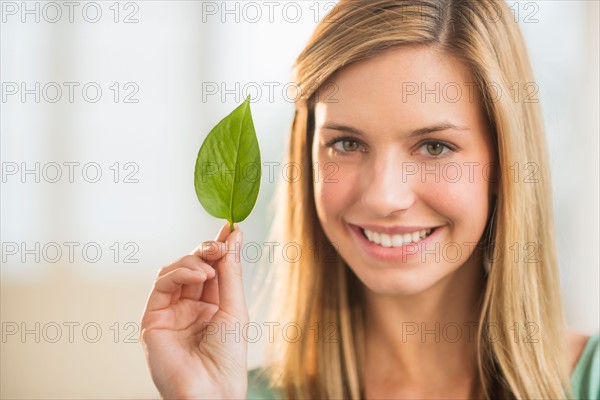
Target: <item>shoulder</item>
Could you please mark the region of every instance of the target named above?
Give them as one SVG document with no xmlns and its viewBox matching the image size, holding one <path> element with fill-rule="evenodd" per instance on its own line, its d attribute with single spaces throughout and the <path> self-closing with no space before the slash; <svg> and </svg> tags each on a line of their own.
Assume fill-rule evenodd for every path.
<svg viewBox="0 0 600 400">
<path fill-rule="evenodd" d="M 570 371 L 573 372 L 576 366 L 578 361 L 584 350 L 590 338 L 590 336 L 582 334 L 578 332 L 569 330 L 567 333 L 567 339 L 569 350 L 569 359 Z"/>
<path fill-rule="evenodd" d="M 600 399 L 600 336 L 598 332 L 591 336 L 587 336 L 576 332 L 569 332 L 568 339 L 570 349 L 571 371 L 571 381 L 574 398 L 596 399 Z"/>
<path fill-rule="evenodd" d="M 268 378 L 266 372 L 263 368 L 255 368 L 248 371 L 248 388 L 247 399 L 283 399 L 282 393 L 277 389 L 272 387 Z"/>
</svg>

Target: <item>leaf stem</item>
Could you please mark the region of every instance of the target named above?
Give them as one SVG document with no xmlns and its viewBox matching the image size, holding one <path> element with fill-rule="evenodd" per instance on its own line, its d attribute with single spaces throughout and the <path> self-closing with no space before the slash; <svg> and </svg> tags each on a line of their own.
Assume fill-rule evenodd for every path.
<svg viewBox="0 0 600 400">
<path fill-rule="evenodd" d="M 230 225 L 229 224 L 230 228 L 230 232 L 233 232 L 234 230 L 234 225 L 233 221 L 229 221 Z"/>
</svg>

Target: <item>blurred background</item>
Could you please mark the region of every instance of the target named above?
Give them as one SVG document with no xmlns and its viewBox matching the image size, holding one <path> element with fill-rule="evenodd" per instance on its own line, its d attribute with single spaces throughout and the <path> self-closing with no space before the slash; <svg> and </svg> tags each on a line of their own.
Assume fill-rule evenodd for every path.
<svg viewBox="0 0 600 400">
<path fill-rule="evenodd" d="M 258 2 L 218 1 L 20 2 L 2 1 L 0 80 L 2 84 L 1 119 L 1 327 L 1 398 L 157 398 L 138 339 L 139 318 L 158 269 L 206 240 L 214 239 L 223 222 L 208 215 L 200 206 L 191 181 L 198 148 L 211 128 L 249 94 L 263 161 L 263 177 L 258 202 L 249 218 L 242 223 L 246 243 L 263 244 L 273 214 L 269 205 L 276 183 L 282 179 L 284 149 L 293 115 L 293 94 L 289 94 L 291 66 L 315 27 L 335 1 Z M 526 38 L 539 89 L 551 157 L 556 225 L 562 287 L 568 325 L 588 335 L 599 329 L 599 293 L 598 143 L 599 131 L 599 7 L 597 1 L 509 1 Z M 269 257 L 253 246 L 244 259 L 244 276 L 249 304 L 256 265 Z M 261 341 L 250 345 L 249 367 L 262 363 Z"/>
</svg>

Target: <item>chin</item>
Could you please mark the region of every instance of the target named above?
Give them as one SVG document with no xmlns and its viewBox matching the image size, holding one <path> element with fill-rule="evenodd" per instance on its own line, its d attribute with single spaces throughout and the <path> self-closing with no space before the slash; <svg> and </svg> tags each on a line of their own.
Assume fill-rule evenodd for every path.
<svg viewBox="0 0 600 400">
<path fill-rule="evenodd" d="M 436 279 L 429 274 L 425 274 L 423 270 L 416 273 L 412 273 L 408 271 L 393 270 L 383 271 L 361 271 L 357 273 L 357 270 L 350 267 L 358 278 L 369 292 L 376 295 L 389 296 L 410 297 L 425 292 L 436 284 L 441 278 Z"/>
</svg>

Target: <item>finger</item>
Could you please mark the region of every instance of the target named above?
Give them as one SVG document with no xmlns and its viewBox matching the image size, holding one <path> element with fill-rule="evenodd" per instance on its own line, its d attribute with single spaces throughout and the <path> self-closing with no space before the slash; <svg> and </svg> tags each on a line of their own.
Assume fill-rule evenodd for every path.
<svg viewBox="0 0 600 400">
<path fill-rule="evenodd" d="M 219 282 L 218 276 L 214 278 L 207 281 L 204 285 L 201 297 L 201 301 L 219 306 Z M 221 235 L 229 233 L 229 227 L 226 223 L 217 237 L 217 239 L 225 240 L 227 238 L 226 234 L 224 237 Z M 234 229 L 239 229 L 239 226 L 236 222 L 234 225 Z M 225 251 L 222 252 L 225 254 Z"/>
<path fill-rule="evenodd" d="M 179 268 L 166 274 L 156 280 L 152 291 L 148 299 L 147 306 L 147 310 L 152 311 L 162 309 L 170 305 L 173 295 L 182 288 L 183 285 L 201 285 L 208 277 L 204 271 L 198 271 L 186 268 Z"/>
<path fill-rule="evenodd" d="M 240 319 L 246 319 L 247 311 L 243 287 L 241 259 L 240 255 L 243 242 L 243 237 L 242 232 L 236 223 L 235 229 L 227 238 L 226 242 L 228 250 L 223 259 L 222 259 L 214 265 L 217 270 L 218 280 L 219 308 L 223 311 Z"/>
<path fill-rule="evenodd" d="M 188 268 L 194 270 L 201 271 L 205 271 L 209 277 L 213 277 L 215 274 L 214 268 L 206 263 L 203 259 L 197 256 L 192 255 L 188 255 L 181 258 L 175 262 L 163 268 L 159 271 L 158 276 L 159 277 L 163 276 L 168 273 L 179 268 Z"/>
<path fill-rule="evenodd" d="M 226 239 L 230 232 L 229 228 L 229 224 L 226 222 L 221 228 L 214 241 L 206 241 L 196 248 L 191 254 L 197 255 L 201 257 L 206 260 L 215 261 L 221 258 L 225 252 L 226 248 L 224 243 Z"/>
<path fill-rule="evenodd" d="M 217 275 L 214 278 L 207 280 L 203 286 L 202 292 L 200 296 L 200 301 L 201 301 L 219 306 L 219 285 L 218 283 L 219 279 Z"/>
<path fill-rule="evenodd" d="M 226 246 L 224 242 L 214 241 L 205 241 L 192 252 L 193 255 L 201 258 L 206 261 L 216 261 L 222 258 L 226 251 Z"/>
<path fill-rule="evenodd" d="M 199 301 L 203 298 L 203 294 L 207 289 L 207 284 L 215 280 L 216 278 L 216 271 L 211 267 L 205 264 L 207 269 L 205 272 L 207 272 L 207 279 L 203 285 L 185 285 L 182 287 L 181 298 L 185 299 L 189 299 Z M 217 302 L 212 304 L 218 304 Z"/>
</svg>

